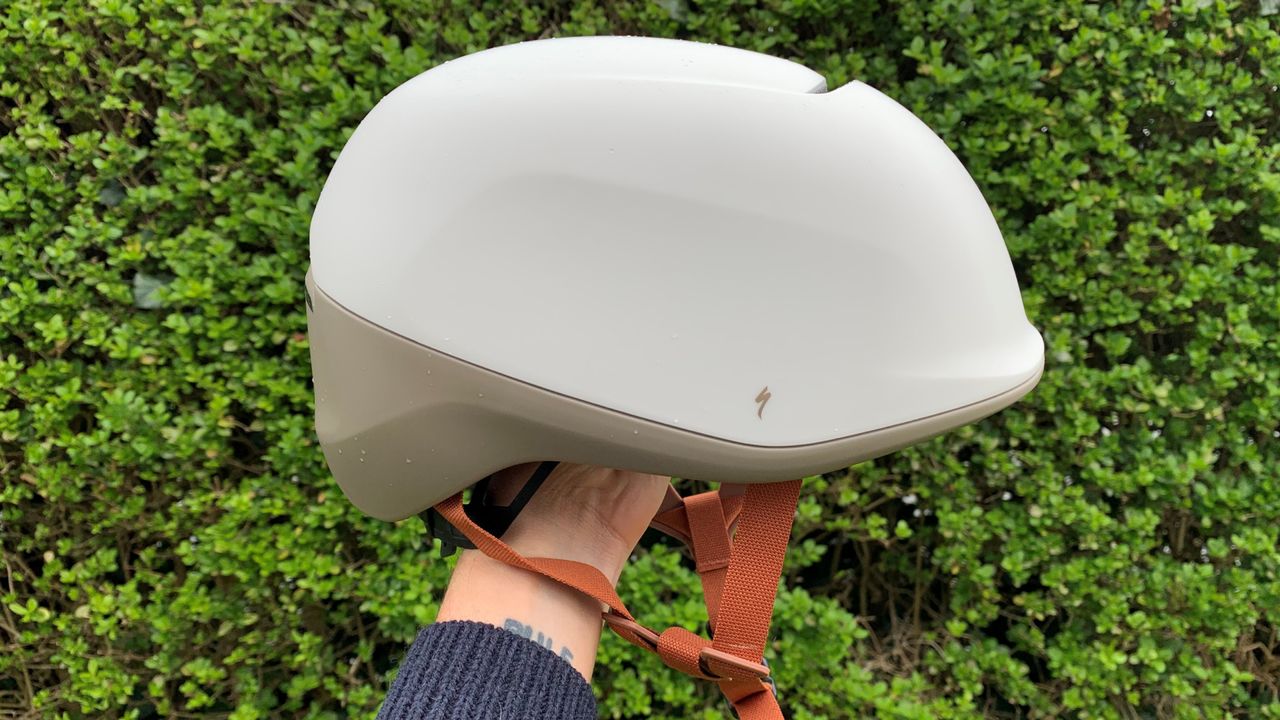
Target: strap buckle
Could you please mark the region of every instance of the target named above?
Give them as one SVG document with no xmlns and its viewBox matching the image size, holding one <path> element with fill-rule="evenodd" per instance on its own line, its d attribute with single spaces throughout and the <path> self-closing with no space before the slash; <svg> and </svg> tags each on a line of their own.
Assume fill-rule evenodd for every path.
<svg viewBox="0 0 1280 720">
<path fill-rule="evenodd" d="M 754 663 L 708 645 L 700 651 L 700 664 L 704 672 L 716 679 L 743 679 L 747 677 L 763 681 L 772 686 L 771 669 L 764 663 Z M 708 671 L 708 661 L 715 661 L 718 666 L 729 666 L 735 671 L 741 671 L 742 675 L 735 674 L 727 677 L 717 675 Z"/>
<path fill-rule="evenodd" d="M 699 652 L 699 668 L 708 680 L 726 680 L 757 679 L 773 687 L 770 669 L 766 663 L 754 663 L 719 649 L 714 648 L 708 643 Z M 605 623 L 624 638 L 652 652 L 657 652 L 659 635 L 635 621 L 608 611 L 602 615 Z M 734 673 L 729 675 L 718 674 L 710 669 L 710 662 L 719 668 L 729 667 Z"/>
</svg>

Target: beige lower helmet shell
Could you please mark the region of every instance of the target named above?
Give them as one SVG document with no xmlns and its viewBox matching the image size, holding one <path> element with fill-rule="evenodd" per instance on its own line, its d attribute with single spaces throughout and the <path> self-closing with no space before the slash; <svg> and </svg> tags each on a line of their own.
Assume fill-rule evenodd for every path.
<svg viewBox="0 0 1280 720">
<path fill-rule="evenodd" d="M 781 481 L 846 467 L 987 416 L 1016 401 L 1036 384 L 1043 367 L 1043 342 L 1025 316 L 1014 271 L 994 218 L 978 188 L 948 146 L 906 109 L 859 81 L 828 92 L 821 76 L 795 63 L 719 46 L 642 38 L 578 38 L 530 42 L 478 53 L 429 70 L 391 93 L 361 122 L 335 163 L 313 215 L 307 298 L 318 432 L 329 466 L 348 498 L 372 516 L 392 520 L 414 515 L 503 468 L 534 461 L 566 461 L 709 481 L 744 483 Z"/>
<path fill-rule="evenodd" d="M 785 447 L 761 447 L 731 442 L 638 418 L 535 387 L 413 342 L 351 313 L 317 288 L 308 273 L 310 339 L 316 396 L 316 426 L 329 467 L 348 498 L 368 515 L 392 521 L 414 515 L 499 470 L 521 463 L 551 459 L 717 482 L 767 482 L 812 475 L 881 455 L 987 416 L 1013 403 L 1036 385 L 1041 371 L 1003 393 L 928 417 L 822 443 Z"/>
</svg>

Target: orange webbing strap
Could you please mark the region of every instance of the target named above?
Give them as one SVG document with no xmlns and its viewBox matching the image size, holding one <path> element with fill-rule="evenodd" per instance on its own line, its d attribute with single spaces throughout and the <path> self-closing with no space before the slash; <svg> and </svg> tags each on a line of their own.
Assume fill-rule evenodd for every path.
<svg viewBox="0 0 1280 720">
<path fill-rule="evenodd" d="M 689 544 L 702 585 L 705 602 L 708 613 L 708 625 L 714 632 L 725 580 L 731 560 L 732 545 L 729 536 L 729 524 L 726 520 L 719 492 L 708 492 L 684 498 L 684 508 L 690 532 Z"/>
<path fill-rule="evenodd" d="M 734 540 L 733 549 L 720 600 L 720 608 L 713 636 L 712 649 L 752 663 L 761 663 L 800 489 L 801 480 L 753 485 L 748 487 Z M 782 717 L 773 690 L 756 678 L 754 682 L 722 681 L 719 687 L 734 705 L 741 720 L 764 720 Z M 716 662 L 708 662 L 709 670 L 721 674 Z"/>
<path fill-rule="evenodd" d="M 634 620 L 614 590 L 611 582 L 595 567 L 581 562 L 548 558 L 525 558 L 470 519 L 463 507 L 461 492 L 436 505 L 435 509 L 487 556 L 511 566 L 540 574 L 579 591 L 606 605 L 610 611 L 630 620 Z"/>
<path fill-rule="evenodd" d="M 741 499 L 718 491 L 685 498 L 669 496 L 654 524 L 689 542 L 703 585 L 714 639 L 707 640 L 683 628 L 671 627 L 659 635 L 636 622 L 603 574 L 592 566 L 575 561 L 524 557 L 472 521 L 465 513 L 460 493 L 438 504 L 435 509 L 486 555 L 514 567 L 541 574 L 596 599 L 608 607 L 603 620 L 627 641 L 658 654 L 667 665 L 692 676 L 716 681 L 742 720 L 782 720 L 781 711 L 768 683 L 769 669 L 761 663 L 801 482 L 797 481 L 750 485 Z M 736 519 L 737 530 L 731 543 L 728 533 Z"/>
<path fill-rule="evenodd" d="M 668 486 L 666 498 L 651 523 L 651 527 L 672 536 L 688 545 L 692 542 L 686 509 L 684 505 L 689 499 L 681 497 L 674 487 Z M 711 493 L 720 495 L 722 511 L 727 527 L 732 528 L 736 523 L 741 510 L 745 487 L 737 485 L 722 485 L 720 489 Z"/>
</svg>

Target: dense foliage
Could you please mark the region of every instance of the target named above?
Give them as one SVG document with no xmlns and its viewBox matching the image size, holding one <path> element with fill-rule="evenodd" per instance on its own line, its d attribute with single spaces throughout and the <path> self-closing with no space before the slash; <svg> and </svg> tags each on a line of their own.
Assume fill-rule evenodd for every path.
<svg viewBox="0 0 1280 720">
<path fill-rule="evenodd" d="M 382 94 L 430 66 L 464 53 L 537 36 L 618 33 L 702 39 L 793 58 L 824 73 L 832 86 L 863 78 L 917 112 L 960 154 L 997 212 L 1022 282 L 1029 315 L 1048 340 L 1046 377 L 1029 399 L 989 420 L 850 471 L 808 480 L 771 652 L 787 710 L 796 718 L 1280 718 L 1280 339 L 1280 35 L 1274 3 L 1012 1 L 669 0 L 636 4 L 419 0 L 310 2 L 111 0 L 60 3 L 9 0 L 0 13 L 0 527 L 0 716 L 306 718 L 371 717 L 414 629 L 432 619 L 448 569 L 424 547 L 418 520 L 389 525 L 362 517 L 337 492 L 314 442 L 302 292 L 309 215 L 326 172 L 351 129 Z M 606 638 L 598 680 L 603 717 L 722 717 L 714 688 L 695 684 L 614 638 Z M 697 581 L 676 551 L 651 538 L 623 579 L 631 604 L 651 625 L 698 623 Z"/>
</svg>

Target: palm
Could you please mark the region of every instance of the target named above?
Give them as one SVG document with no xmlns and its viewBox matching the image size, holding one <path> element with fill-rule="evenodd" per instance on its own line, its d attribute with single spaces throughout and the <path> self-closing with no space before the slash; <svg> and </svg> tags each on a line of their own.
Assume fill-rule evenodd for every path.
<svg viewBox="0 0 1280 720">
<path fill-rule="evenodd" d="M 520 514 L 516 522 L 524 533 L 551 533 L 572 538 L 589 545 L 627 556 L 649 524 L 664 498 L 669 478 L 615 469 L 565 463 L 558 466 Z M 496 475 L 490 487 L 495 502 L 502 504 L 510 500 L 533 472 L 535 463 L 510 468 Z"/>
</svg>

